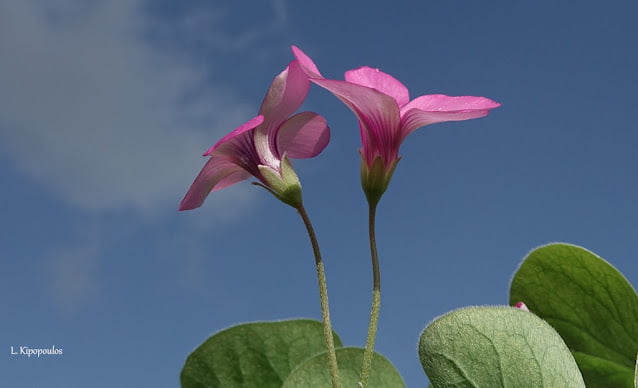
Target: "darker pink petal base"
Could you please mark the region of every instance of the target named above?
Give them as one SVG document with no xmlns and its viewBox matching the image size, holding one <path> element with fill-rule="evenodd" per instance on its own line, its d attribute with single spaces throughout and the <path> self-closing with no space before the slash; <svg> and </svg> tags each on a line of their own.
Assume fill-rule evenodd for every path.
<svg viewBox="0 0 638 388">
<path fill-rule="evenodd" d="M 313 82 L 331 92 L 343 102 L 354 112 L 369 131 L 377 131 L 390 130 L 394 128 L 398 129 L 399 121 L 399 108 L 395 100 L 389 96 L 371 88 L 351 83 L 346 81 L 328 80 L 313 80 Z"/>
<path fill-rule="evenodd" d="M 245 132 L 253 129 L 259 125 L 264 121 L 264 115 L 258 115 L 235 129 L 221 139 L 216 143 L 208 150 L 202 156 L 209 156 L 220 146 Z"/>
<path fill-rule="evenodd" d="M 345 81 L 327 80 L 313 80 L 314 83 L 330 91 L 355 113 L 359 120 L 361 132 L 362 153 L 367 164 L 371 166 L 377 156 L 381 156 L 386 167 L 390 166 L 397 157 L 400 144 L 400 123 L 399 106 L 394 98 L 375 89 Z"/>
</svg>

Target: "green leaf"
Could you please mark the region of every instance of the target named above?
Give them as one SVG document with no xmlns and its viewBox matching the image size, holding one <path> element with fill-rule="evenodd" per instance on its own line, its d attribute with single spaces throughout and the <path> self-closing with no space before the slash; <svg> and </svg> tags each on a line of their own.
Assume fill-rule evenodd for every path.
<svg viewBox="0 0 638 388">
<path fill-rule="evenodd" d="M 616 363 L 580 352 L 573 352 L 574 357 L 583 375 L 588 387 L 598 387 L 602 388 L 615 387 L 623 387 L 634 388 L 632 384 L 632 378 L 633 372 L 630 370 L 629 376 L 627 373 L 627 368 Z"/>
<path fill-rule="evenodd" d="M 574 354 L 588 387 L 621 387 L 631 388 L 635 365 L 635 358 L 638 351 L 638 295 L 626 278 L 606 261 L 581 247 L 565 244 L 551 244 L 532 251 L 523 262 L 513 278 L 510 290 L 510 303 L 523 301 L 533 313 L 544 319 L 557 330 Z"/>
<path fill-rule="evenodd" d="M 435 320 L 422 333 L 419 344 L 419 356 L 424 369 L 430 380 L 433 388 L 478 388 L 533 388 L 584 388 L 585 386 L 576 364 L 568 349 L 560 337 L 551 326 L 533 314 L 511 307 L 468 307 L 451 312 Z"/>
<path fill-rule="evenodd" d="M 296 368 L 288 377 L 285 381 L 282 388 L 332 388 L 328 365 L 327 354 L 324 353 L 307 360 Z M 359 378 L 363 359 L 364 348 L 339 348 L 336 351 L 340 374 L 340 380 L 343 387 L 354 388 L 358 387 Z M 384 357 L 375 352 L 373 359 L 372 368 L 367 388 L 405 388 L 405 384 L 395 367 Z"/>
<path fill-rule="evenodd" d="M 314 320 L 290 320 L 274 322 L 260 322 L 237 325 L 217 333 L 212 336 L 190 354 L 187 359 L 180 376 L 182 388 L 212 388 L 216 387 L 231 388 L 280 388 L 285 380 L 293 369 L 307 359 L 325 350 L 322 323 Z M 335 335 L 335 346 L 342 346 L 340 339 Z"/>
</svg>

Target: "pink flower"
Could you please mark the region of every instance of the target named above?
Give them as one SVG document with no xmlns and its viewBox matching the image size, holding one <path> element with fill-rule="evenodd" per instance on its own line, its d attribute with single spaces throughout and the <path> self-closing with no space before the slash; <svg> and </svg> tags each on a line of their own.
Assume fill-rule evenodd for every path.
<svg viewBox="0 0 638 388">
<path fill-rule="evenodd" d="M 431 124 L 448 121 L 460 121 L 486 116 L 490 109 L 498 108 L 500 104 L 487 98 L 468 96 L 452 97 L 438 94 L 420 96 L 410 101 L 408 89 L 399 81 L 390 75 L 379 70 L 368 67 L 363 67 L 345 72 L 345 81 L 324 79 L 313 60 L 294 45 L 292 50 L 297 59 L 313 82 L 331 92 L 353 111 L 358 118 L 362 143 L 361 153 L 362 159 L 362 183 L 369 200 L 377 201 L 386 189 L 400 157 L 398 155 L 400 146 L 409 134 L 421 127 Z"/>
<path fill-rule="evenodd" d="M 324 117 L 312 112 L 302 112 L 290 117 L 301 105 L 308 94 L 310 82 L 297 61 L 292 61 L 287 68 L 274 79 L 263 101 L 258 115 L 240 126 L 221 139 L 203 155 L 211 157 L 192 184 L 181 203 L 178 210 L 188 210 L 200 207 L 209 193 L 225 188 L 253 176 L 261 181 L 261 185 L 287 204 L 294 206 L 301 204 L 301 186 L 288 158 L 310 158 L 318 155 L 328 144 L 330 134 Z"/>
</svg>

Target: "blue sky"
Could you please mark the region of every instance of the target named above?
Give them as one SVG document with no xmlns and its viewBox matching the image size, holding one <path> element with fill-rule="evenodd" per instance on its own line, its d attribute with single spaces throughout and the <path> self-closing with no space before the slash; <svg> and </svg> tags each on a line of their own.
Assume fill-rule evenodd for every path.
<svg viewBox="0 0 638 388">
<path fill-rule="evenodd" d="M 525 254 L 536 246 L 559 240 L 581 245 L 609 260 L 636 285 L 638 274 L 634 245 L 638 236 L 638 129 L 634 119 L 638 62 L 637 2 L 470 2 L 323 2 L 319 5 L 288 1 L 149 1 L 11 0 L 0 3 L 0 210 L 0 264 L 2 380 L 9 387 L 176 387 L 185 356 L 212 333 L 239 322 L 320 316 L 313 260 L 302 223 L 293 210 L 247 182 L 210 196 L 201 210 L 179 213 L 176 207 L 205 160 L 199 155 L 229 131 L 255 115 L 271 79 L 293 58 L 289 48 L 294 43 L 312 56 L 325 76 L 340 79 L 346 70 L 365 65 L 380 68 L 404 82 L 413 96 L 435 94 L 487 96 L 504 104 L 484 119 L 432 125 L 412 133 L 401 149 L 403 158 L 378 211 L 378 241 L 381 258 L 383 296 L 377 349 L 395 363 L 409 387 L 427 386 L 416 352 L 417 339 L 424 326 L 436 316 L 465 305 L 506 304 L 510 278 Z M 332 130 L 332 142 L 318 158 L 294 163 L 304 188 L 304 198 L 324 252 L 334 327 L 347 345 L 364 346 L 371 284 L 366 235 L 366 206 L 359 182 L 358 128 L 353 114 L 326 91 L 314 86 L 303 108 L 324 114 Z M 63 347 L 64 356 L 35 359 L 10 356 L 10 346 Z"/>
</svg>

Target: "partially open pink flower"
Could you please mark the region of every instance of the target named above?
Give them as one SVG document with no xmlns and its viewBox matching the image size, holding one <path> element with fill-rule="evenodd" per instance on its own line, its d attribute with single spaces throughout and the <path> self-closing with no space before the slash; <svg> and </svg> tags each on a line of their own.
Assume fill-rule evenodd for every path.
<svg viewBox="0 0 638 388">
<path fill-rule="evenodd" d="M 203 155 L 211 157 L 192 184 L 181 203 L 178 210 L 188 210 L 200 207 L 210 192 L 217 191 L 254 176 L 270 191 L 285 203 L 295 206 L 301 203 L 301 185 L 287 158 L 310 158 L 318 155 L 328 145 L 330 134 L 325 119 L 314 112 L 302 112 L 290 117 L 301 105 L 308 94 L 310 82 L 297 61 L 292 61 L 287 68 L 274 79 L 263 101 L 258 115 L 240 126 L 221 139 Z"/>
<path fill-rule="evenodd" d="M 297 47 L 292 46 L 293 53 L 313 82 L 331 92 L 353 111 L 358 118 L 362 143 L 362 183 L 368 199 L 378 201 L 389 183 L 399 158 L 398 153 L 401 144 L 409 134 L 419 128 L 430 124 L 448 121 L 461 121 L 486 116 L 490 109 L 498 108 L 500 104 L 487 98 L 468 96 L 452 97 L 438 94 L 420 96 L 410 101 L 408 90 L 402 83 L 390 75 L 379 70 L 368 67 L 363 67 L 345 72 L 345 81 L 327 79 L 322 76 L 314 62 Z"/>
<path fill-rule="evenodd" d="M 514 305 L 514 307 L 522 310 L 528 312 L 530 311 L 524 302 L 520 301 Z"/>
</svg>

